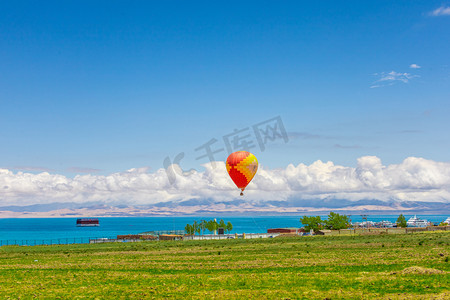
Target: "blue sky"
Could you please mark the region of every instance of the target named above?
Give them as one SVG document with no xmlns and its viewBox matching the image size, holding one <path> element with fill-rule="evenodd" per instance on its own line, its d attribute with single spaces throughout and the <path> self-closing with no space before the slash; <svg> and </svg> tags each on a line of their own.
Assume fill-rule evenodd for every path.
<svg viewBox="0 0 450 300">
<path fill-rule="evenodd" d="M 165 157 L 174 158 L 179 152 L 186 152 L 181 164 L 186 169 L 200 169 L 207 159 L 195 159 L 203 153 L 194 150 L 215 137 L 218 147 L 225 147 L 222 138 L 236 129 L 243 129 L 279 115 L 290 138 L 287 143 L 280 139 L 268 143 L 264 152 L 258 146 L 252 150 L 264 167 L 278 168 L 321 160 L 354 167 L 359 156 L 377 156 L 386 164 L 399 163 L 411 156 L 448 163 L 450 119 L 450 1 L 313 1 L 255 2 L 167 1 L 161 2 L 131 1 L 2 1 L 0 5 L 0 168 L 37 172 L 44 170 L 68 176 L 84 173 L 106 174 L 147 166 L 154 170 L 161 168 Z M 224 161 L 228 155 L 223 151 L 214 158 Z"/>
</svg>

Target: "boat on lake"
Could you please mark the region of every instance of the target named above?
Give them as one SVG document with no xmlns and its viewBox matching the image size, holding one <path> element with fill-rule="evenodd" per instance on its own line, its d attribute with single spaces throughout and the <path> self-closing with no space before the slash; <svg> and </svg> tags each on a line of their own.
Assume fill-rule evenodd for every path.
<svg viewBox="0 0 450 300">
<path fill-rule="evenodd" d="M 379 222 L 377 222 L 375 223 L 375 227 L 380 228 L 392 228 L 397 225 L 391 222 L 392 221 L 383 220 Z"/>
<path fill-rule="evenodd" d="M 413 216 L 415 217 L 410 218 L 407 222 L 407 226 L 410 227 L 426 227 L 428 226 L 428 222 L 427 220 L 423 220 L 419 218 L 418 219 L 416 215 Z"/>
<path fill-rule="evenodd" d="M 77 227 L 97 227 L 99 226 L 99 222 L 98 218 L 80 218 L 82 219 L 77 219 L 76 224 Z"/>
</svg>

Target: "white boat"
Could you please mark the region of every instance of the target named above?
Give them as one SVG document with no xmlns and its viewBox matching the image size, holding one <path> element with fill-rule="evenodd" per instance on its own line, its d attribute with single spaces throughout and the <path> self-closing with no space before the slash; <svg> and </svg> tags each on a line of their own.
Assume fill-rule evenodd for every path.
<svg viewBox="0 0 450 300">
<path fill-rule="evenodd" d="M 394 227 L 395 224 L 389 221 L 384 220 L 376 223 L 375 222 L 375 226 L 381 228 L 390 228 Z"/>
<path fill-rule="evenodd" d="M 359 227 L 369 228 L 370 227 L 375 227 L 375 222 L 371 221 L 366 221 L 359 223 Z"/>
<path fill-rule="evenodd" d="M 450 217 L 449 217 L 444 221 L 442 222 L 444 223 L 448 223 L 446 224 L 450 225 Z"/>
<path fill-rule="evenodd" d="M 414 217 L 410 218 L 407 222 L 407 226 L 410 227 L 427 227 L 428 223 L 428 221 L 427 220 L 423 220 L 419 218 L 415 217 L 417 216 L 415 214 Z"/>
</svg>

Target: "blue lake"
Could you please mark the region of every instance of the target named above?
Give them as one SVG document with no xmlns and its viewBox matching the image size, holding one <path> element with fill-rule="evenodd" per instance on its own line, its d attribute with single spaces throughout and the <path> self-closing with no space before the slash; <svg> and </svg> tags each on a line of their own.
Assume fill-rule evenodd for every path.
<svg viewBox="0 0 450 300">
<path fill-rule="evenodd" d="M 114 237 L 120 234 L 135 234 L 147 231 L 174 230 L 184 230 L 185 225 L 189 223 L 192 224 L 194 220 L 199 221 L 203 219 L 210 221 L 211 217 L 193 217 L 109 217 L 99 218 L 100 223 L 100 227 L 76 227 L 76 218 L 18 218 L 0 219 L 0 240 L 34 240 L 107 237 Z M 230 217 L 223 217 L 225 222 L 230 221 L 233 225 L 233 233 L 258 233 L 267 232 L 267 228 L 290 227 L 301 227 L 299 220 L 301 216 L 266 216 Z M 384 220 L 395 222 L 399 215 L 368 215 L 368 220 L 373 222 Z M 435 223 L 443 222 L 449 215 L 416 215 L 419 217 Z M 362 222 L 361 216 L 357 215 L 351 216 L 352 222 Z M 405 215 L 407 220 L 413 215 Z"/>
</svg>

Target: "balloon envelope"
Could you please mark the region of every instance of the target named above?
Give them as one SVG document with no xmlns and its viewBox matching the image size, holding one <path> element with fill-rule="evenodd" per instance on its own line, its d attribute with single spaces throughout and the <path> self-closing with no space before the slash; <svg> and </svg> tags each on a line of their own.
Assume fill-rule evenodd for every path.
<svg viewBox="0 0 450 300">
<path fill-rule="evenodd" d="M 257 171 L 258 167 L 258 162 L 255 156 L 249 152 L 245 151 L 238 151 L 229 155 L 226 162 L 226 166 L 228 173 L 233 181 L 239 189 L 243 191 L 253 178 Z"/>
</svg>

